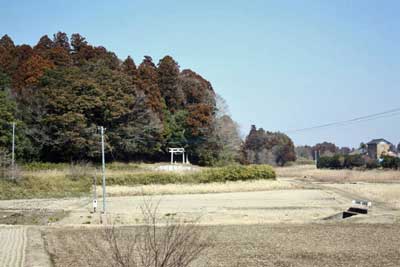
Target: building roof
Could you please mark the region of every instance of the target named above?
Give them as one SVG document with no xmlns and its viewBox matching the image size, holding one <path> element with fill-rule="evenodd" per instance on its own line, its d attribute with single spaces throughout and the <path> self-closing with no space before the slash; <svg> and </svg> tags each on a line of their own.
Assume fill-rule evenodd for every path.
<svg viewBox="0 0 400 267">
<path fill-rule="evenodd" d="M 372 140 L 368 143 L 366 144 L 369 145 L 378 144 L 382 142 L 383 142 L 390 145 L 391 144 L 390 142 L 386 140 L 381 138 L 382 139 L 374 139 Z"/>
</svg>

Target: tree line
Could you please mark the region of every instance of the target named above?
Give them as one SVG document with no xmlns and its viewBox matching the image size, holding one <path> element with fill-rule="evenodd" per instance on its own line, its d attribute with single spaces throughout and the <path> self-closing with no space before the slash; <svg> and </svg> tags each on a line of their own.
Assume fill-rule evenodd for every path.
<svg viewBox="0 0 400 267">
<path fill-rule="evenodd" d="M 11 144 L 11 122 L 16 122 L 17 127 L 16 144 L 16 153 L 19 160 L 32 161 L 66 162 L 87 160 L 94 161 L 99 160 L 99 125 L 106 128 L 107 157 L 112 160 L 129 161 L 159 161 L 168 160 L 167 148 L 172 147 L 184 147 L 189 155 L 192 163 L 203 165 L 210 165 L 238 161 L 246 163 L 266 163 L 259 151 L 255 157 L 250 151 L 254 148 L 251 140 L 255 137 L 253 128 L 245 142 L 241 140 L 237 125 L 230 116 L 223 98 L 216 94 L 210 82 L 197 73 L 189 69 L 181 70 L 179 65 L 172 57 L 167 55 L 155 63 L 150 56 L 145 56 L 138 66 L 129 55 L 125 60 L 121 60 L 112 52 L 101 46 L 92 46 L 84 37 L 77 33 L 69 36 L 61 31 L 50 37 L 46 35 L 40 38 L 36 45 L 16 45 L 7 34 L 0 39 L 0 154 L 8 151 Z M 281 140 L 283 146 L 274 148 L 273 155 L 285 154 L 285 144 L 293 144 L 279 134 L 270 141 L 262 149 L 272 150 Z M 279 164 L 294 157 L 280 157 L 273 161 Z"/>
<path fill-rule="evenodd" d="M 360 143 L 359 148 L 339 147 L 335 143 L 328 142 L 321 142 L 323 143 L 318 143 L 313 146 L 307 146 L 309 145 L 301 146 L 295 146 L 295 150 L 297 158 L 311 160 L 315 160 L 315 156 L 322 157 L 331 157 L 336 155 L 339 156 L 346 156 L 352 154 L 363 154 L 362 150 L 366 150 L 367 146 L 365 143 Z M 389 151 L 396 153 L 400 153 L 400 142 L 397 147 L 392 144 L 391 143 Z"/>
</svg>

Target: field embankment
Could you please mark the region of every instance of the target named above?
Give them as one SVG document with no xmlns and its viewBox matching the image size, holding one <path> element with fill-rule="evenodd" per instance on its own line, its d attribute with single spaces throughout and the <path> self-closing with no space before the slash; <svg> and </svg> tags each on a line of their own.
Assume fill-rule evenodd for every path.
<svg viewBox="0 0 400 267">
<path fill-rule="evenodd" d="M 49 164 L 43 163 L 38 164 L 29 164 L 25 166 L 18 172 L 17 179 L 12 181 L 5 178 L 0 180 L 0 199 L 33 198 L 53 198 L 80 196 L 88 195 L 91 191 L 95 178 L 97 181 L 97 185 L 101 184 L 101 174 L 98 168 L 88 165 Z M 274 180 L 276 176 L 275 172 L 271 167 L 266 165 L 232 166 L 213 168 L 195 168 L 190 171 L 161 171 L 156 168 L 160 165 L 138 164 L 130 164 L 114 163 L 107 166 L 106 176 L 107 176 L 107 186 L 122 186 L 127 187 L 149 185 L 166 185 L 170 184 L 179 185 L 194 185 L 214 183 L 223 183 L 239 181 L 268 180 Z"/>
</svg>

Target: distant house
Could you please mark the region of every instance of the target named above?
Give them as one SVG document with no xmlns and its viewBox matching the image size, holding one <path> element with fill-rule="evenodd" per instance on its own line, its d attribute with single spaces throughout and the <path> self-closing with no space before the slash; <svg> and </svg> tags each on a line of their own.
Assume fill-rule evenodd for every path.
<svg viewBox="0 0 400 267">
<path fill-rule="evenodd" d="M 390 151 L 390 149 L 392 145 L 391 143 L 384 139 L 374 139 L 367 143 L 367 148 L 368 156 L 374 159 L 378 159 L 382 157 L 384 155 L 388 155 Z"/>
<path fill-rule="evenodd" d="M 368 154 L 367 148 L 361 147 L 362 148 L 355 149 L 349 154 L 351 155 L 361 155 L 363 156 Z"/>
</svg>

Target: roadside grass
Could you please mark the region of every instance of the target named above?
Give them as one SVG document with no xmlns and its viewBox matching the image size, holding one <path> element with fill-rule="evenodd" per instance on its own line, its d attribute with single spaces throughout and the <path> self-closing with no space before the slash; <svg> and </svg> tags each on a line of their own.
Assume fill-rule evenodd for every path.
<svg viewBox="0 0 400 267">
<path fill-rule="evenodd" d="M 43 176 L 39 177 L 23 176 L 24 177 L 16 181 L 12 181 L 7 179 L 0 179 L 0 200 L 10 199 L 33 198 L 57 198 L 88 195 L 91 187 L 91 180 L 87 179 L 80 179 L 75 181 L 61 176 L 55 176 L 49 177 Z"/>
<path fill-rule="evenodd" d="M 400 171 L 375 169 L 373 170 L 338 170 L 322 169 L 318 169 L 314 166 L 310 165 L 303 165 L 301 166 L 296 166 L 277 168 L 275 170 L 277 174 L 277 177 L 288 178 L 294 178 L 309 179 L 320 182 L 335 183 L 358 182 L 368 182 L 372 183 L 391 182 L 400 182 Z"/>
<path fill-rule="evenodd" d="M 44 164 L 40 163 L 26 166 L 22 166 L 19 179 L 12 181 L 8 179 L 0 179 L 0 199 L 68 197 L 88 195 L 92 189 L 94 177 L 96 177 L 98 186 L 101 182 L 101 174 L 98 168 L 89 164 L 70 165 L 68 164 Z M 214 168 L 203 168 L 199 170 L 188 172 L 178 172 L 158 171 L 152 166 L 148 164 L 144 164 L 112 163 L 107 166 L 107 185 L 130 186 L 148 185 L 185 184 L 226 183 L 226 182 L 260 180 L 274 180 L 276 176 L 274 169 L 270 166 L 264 165 L 252 165 L 244 166 L 238 165 Z"/>
</svg>

